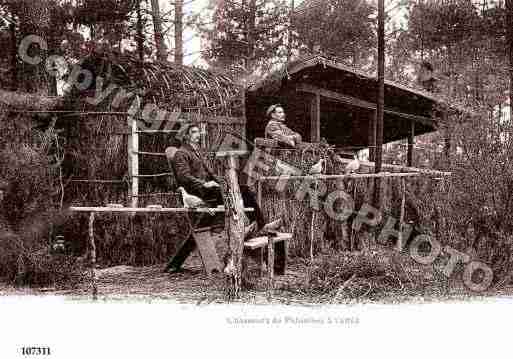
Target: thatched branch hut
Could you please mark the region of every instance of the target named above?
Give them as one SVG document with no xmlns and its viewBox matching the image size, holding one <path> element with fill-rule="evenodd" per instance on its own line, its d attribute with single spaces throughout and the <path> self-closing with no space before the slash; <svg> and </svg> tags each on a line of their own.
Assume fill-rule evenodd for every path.
<svg viewBox="0 0 513 359">
<path fill-rule="evenodd" d="M 52 172 L 56 183 L 56 207 L 60 202 L 77 206 L 103 206 L 109 203 L 118 203 L 128 206 L 145 206 L 149 204 L 176 205 L 175 195 L 171 192 L 169 169 L 164 153 L 166 147 L 175 143 L 173 138 L 183 122 L 196 122 L 202 130 L 202 145 L 206 151 L 222 140 L 227 131 L 244 134 L 245 126 L 242 90 L 228 76 L 200 69 L 166 63 L 141 63 L 129 57 L 110 58 L 103 56 L 90 56 L 72 69 L 70 86 L 63 98 L 52 99 L 40 97 L 34 101 L 15 93 L 0 93 L 0 98 L 9 104 L 3 113 L 2 126 L 13 123 L 22 114 L 27 120 L 29 133 L 35 119 L 42 133 L 52 133 L 49 144 L 52 154 L 58 152 L 60 159 L 56 164 L 57 170 Z M 175 244 L 182 234 L 180 217 L 106 215 L 96 221 L 95 234 L 101 238 L 98 242 L 99 261 L 112 264 L 151 264 L 167 260 L 175 252 Z M 86 243 L 87 223 L 77 215 L 71 222 L 59 229 L 65 236 L 79 243 Z M 27 101 L 37 105 L 26 106 Z"/>
</svg>

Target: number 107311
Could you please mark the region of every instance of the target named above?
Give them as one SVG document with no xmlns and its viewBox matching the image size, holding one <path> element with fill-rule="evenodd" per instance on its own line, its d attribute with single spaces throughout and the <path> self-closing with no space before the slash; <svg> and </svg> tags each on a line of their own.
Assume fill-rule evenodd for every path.
<svg viewBox="0 0 513 359">
<path fill-rule="evenodd" d="M 22 347 L 21 350 L 22 355 L 27 356 L 47 356 L 51 355 L 50 347 Z"/>
</svg>

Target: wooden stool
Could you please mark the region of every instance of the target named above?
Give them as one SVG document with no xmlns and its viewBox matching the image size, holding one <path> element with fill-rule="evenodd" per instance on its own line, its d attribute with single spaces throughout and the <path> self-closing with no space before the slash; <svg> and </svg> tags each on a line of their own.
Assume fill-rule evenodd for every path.
<svg viewBox="0 0 513 359">
<path fill-rule="evenodd" d="M 280 263 L 279 270 L 277 270 L 277 274 L 281 275 L 285 274 L 288 254 L 288 241 L 292 239 L 292 233 L 283 233 L 279 232 L 274 236 L 261 236 L 250 239 L 244 242 L 244 248 L 250 250 L 260 249 L 260 274 L 263 275 L 264 271 L 264 251 L 267 246 L 268 252 L 267 270 L 268 282 L 268 289 L 273 290 L 275 256 L 275 247 L 283 253 L 281 260 L 284 262 Z"/>
</svg>

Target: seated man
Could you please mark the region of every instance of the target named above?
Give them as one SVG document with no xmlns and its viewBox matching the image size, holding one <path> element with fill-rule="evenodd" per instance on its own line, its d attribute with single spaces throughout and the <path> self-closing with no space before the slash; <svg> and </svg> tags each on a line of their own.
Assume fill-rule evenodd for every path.
<svg viewBox="0 0 513 359">
<path fill-rule="evenodd" d="M 297 147 L 302 141 L 301 135 L 291 129 L 285 125 L 285 113 L 282 106 L 279 104 L 274 104 L 269 107 L 266 112 L 269 121 L 265 129 L 265 138 L 276 139 L 281 145 L 285 145 L 291 147 Z"/>
<path fill-rule="evenodd" d="M 213 172 L 205 160 L 200 149 L 200 131 L 198 125 L 190 124 L 183 127 L 177 137 L 182 143 L 181 147 L 175 154 L 172 163 L 178 184 L 191 194 L 201 198 L 210 206 L 215 206 L 223 203 L 223 199 L 220 185 Z M 256 225 L 248 226 L 254 229 L 247 233 L 246 235 L 258 233 L 259 230 L 274 229 L 272 226 L 281 225 L 281 219 L 280 219 L 265 225 L 262 214 L 255 197 L 248 187 L 241 185 L 240 188 L 244 207 L 250 208 L 254 208 L 254 212 L 247 212 L 248 219 L 252 222 L 256 220 Z M 167 271 L 174 272 L 178 270 L 189 255 L 196 247 L 195 242 L 187 239 L 181 246 L 166 268 Z M 275 269 L 277 273 L 283 273 L 285 266 L 285 247 L 283 241 L 277 244 L 276 254 Z M 213 219 L 208 216 L 202 216 L 202 222 L 200 226 L 206 226 L 211 225 Z"/>
<path fill-rule="evenodd" d="M 183 187 L 189 193 L 199 197 L 205 201 L 209 205 L 214 207 L 223 204 L 223 199 L 220 185 L 213 172 L 206 162 L 200 150 L 200 145 L 201 134 L 198 126 L 191 124 L 184 127 L 177 136 L 182 143 L 174 158 L 174 171 L 177 177 L 178 185 Z M 255 208 L 254 212 L 248 212 L 247 214 L 250 221 L 256 221 L 259 228 L 264 225 L 263 218 L 259 209 L 254 195 L 250 191 L 247 186 L 240 186 L 242 199 L 245 207 Z"/>
</svg>

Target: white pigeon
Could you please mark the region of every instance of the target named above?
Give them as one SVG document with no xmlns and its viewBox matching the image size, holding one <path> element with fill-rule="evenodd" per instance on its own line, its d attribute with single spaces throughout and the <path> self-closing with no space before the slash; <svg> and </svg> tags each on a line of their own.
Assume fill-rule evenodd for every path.
<svg viewBox="0 0 513 359">
<path fill-rule="evenodd" d="M 179 187 L 178 189 L 181 193 L 184 206 L 184 208 L 208 208 L 207 204 L 200 198 L 196 196 L 190 194 L 186 192 L 186 191 L 183 187 Z M 211 209 L 209 207 L 209 214 L 213 215 L 216 213 Z"/>
<path fill-rule="evenodd" d="M 345 172 L 346 174 L 351 173 L 355 173 L 360 167 L 360 162 L 357 155 L 355 153 L 354 158 L 355 159 L 350 162 L 349 162 L 345 168 Z"/>
<path fill-rule="evenodd" d="M 324 166 L 325 160 L 324 158 L 321 158 L 318 162 L 311 167 L 309 171 L 309 174 L 316 175 L 321 174 L 323 170 Z"/>
</svg>

